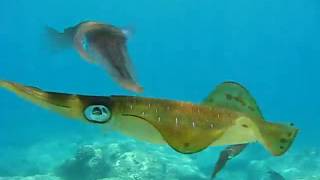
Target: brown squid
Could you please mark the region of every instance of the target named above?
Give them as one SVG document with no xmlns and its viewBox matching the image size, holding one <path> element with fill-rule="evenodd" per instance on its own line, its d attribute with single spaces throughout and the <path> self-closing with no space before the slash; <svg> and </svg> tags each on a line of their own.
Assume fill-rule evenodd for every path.
<svg viewBox="0 0 320 180">
<path fill-rule="evenodd" d="M 83 59 L 87 60 L 88 62 L 100 65 L 109 72 L 112 78 L 124 88 L 136 92 L 142 92 L 143 88 L 137 83 L 134 71 L 133 70 L 131 61 L 128 54 L 126 45 L 127 39 L 126 35 L 127 31 L 121 29 L 111 25 L 92 21 L 84 21 L 75 26 L 67 28 L 61 33 L 52 28 L 47 27 L 47 33 L 53 48 L 65 48 L 74 47 Z"/>
</svg>

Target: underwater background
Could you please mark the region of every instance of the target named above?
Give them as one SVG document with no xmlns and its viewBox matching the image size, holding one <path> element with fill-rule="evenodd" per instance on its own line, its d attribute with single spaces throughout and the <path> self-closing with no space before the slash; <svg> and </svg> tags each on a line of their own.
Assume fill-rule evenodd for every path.
<svg viewBox="0 0 320 180">
<path fill-rule="evenodd" d="M 52 91 L 97 95 L 136 95 L 120 88 L 100 67 L 84 62 L 74 50 L 67 50 L 56 53 L 49 52 L 45 42 L 44 27 L 47 25 L 61 30 L 85 20 L 95 20 L 134 30 L 128 41 L 128 50 L 140 83 L 146 89 L 142 96 L 173 99 L 200 103 L 220 82 L 232 80 L 243 84 L 256 99 L 266 119 L 277 122 L 293 122 L 300 130 L 297 138 L 289 151 L 281 157 L 273 157 L 259 144 L 251 144 L 241 155 L 229 162 L 216 179 L 266 180 L 278 178 L 267 173 L 272 169 L 288 180 L 320 180 L 320 135 L 319 131 L 320 91 L 319 77 L 320 57 L 320 2 L 316 0 L 226 0 L 222 1 L 202 0 L 104 0 L 76 1 L 50 0 L 42 1 L 0 0 L 0 79 L 10 80 Z M 111 131 L 70 120 L 21 100 L 7 91 L 0 90 L 0 179 L 44 179 L 89 180 L 102 179 L 106 180 L 127 179 L 143 180 L 148 179 L 188 180 L 209 179 L 218 156 L 223 147 L 211 147 L 199 153 L 191 155 L 179 154 L 167 146 L 153 145 L 126 137 Z"/>
</svg>

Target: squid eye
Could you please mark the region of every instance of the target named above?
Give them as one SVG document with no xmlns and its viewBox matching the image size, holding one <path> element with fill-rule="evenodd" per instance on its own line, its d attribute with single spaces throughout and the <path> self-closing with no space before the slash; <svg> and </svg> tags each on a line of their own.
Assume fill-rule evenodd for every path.
<svg viewBox="0 0 320 180">
<path fill-rule="evenodd" d="M 111 117 L 111 112 L 106 106 L 100 105 L 91 105 L 87 107 L 86 107 L 84 111 L 84 114 L 87 120 L 97 123 L 104 123 L 108 121 Z"/>
</svg>

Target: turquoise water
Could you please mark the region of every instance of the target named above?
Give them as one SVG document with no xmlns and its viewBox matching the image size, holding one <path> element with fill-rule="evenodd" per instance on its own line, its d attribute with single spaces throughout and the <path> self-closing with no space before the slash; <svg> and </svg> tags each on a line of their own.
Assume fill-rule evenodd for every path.
<svg viewBox="0 0 320 180">
<path fill-rule="evenodd" d="M 0 4 L 0 67 L 0 78 L 40 87 L 45 90 L 96 95 L 135 95 L 122 89 L 101 69 L 82 60 L 74 50 L 67 50 L 57 53 L 50 53 L 44 43 L 45 39 L 43 30 L 46 25 L 62 30 L 85 20 L 95 20 L 134 29 L 134 33 L 129 37 L 128 47 L 139 81 L 145 88 L 144 96 L 190 101 L 200 103 L 218 83 L 231 80 L 239 82 L 246 86 L 256 99 L 266 119 L 274 121 L 293 122 L 300 130 L 298 137 L 288 153 L 280 157 L 273 157 L 258 145 L 252 145 L 242 154 L 228 164 L 218 178 L 225 179 L 236 178 L 254 180 L 266 179 L 267 169 L 271 168 L 281 174 L 287 179 L 320 179 L 320 153 L 319 132 L 320 122 L 318 116 L 320 104 L 318 93 L 320 89 L 319 81 L 320 35 L 320 3 L 316 0 L 303 1 L 295 0 L 288 1 L 266 0 L 259 1 L 247 0 L 238 1 L 234 0 L 220 1 L 163 0 L 149 1 L 145 0 L 71 1 L 52 0 L 39 2 L 17 0 L 13 1 L 3 0 Z M 191 156 L 178 154 L 166 146 L 152 145 L 125 137 L 108 130 L 104 131 L 99 128 L 69 120 L 30 104 L 1 89 L 0 94 L 1 103 L 0 116 L 0 177 L 11 180 L 15 175 L 24 178 L 29 175 L 39 179 L 50 179 L 54 176 L 68 179 L 100 179 L 105 178 L 138 179 L 208 179 L 222 147 L 212 148 Z M 88 146 L 107 160 L 105 164 L 96 167 L 106 167 L 98 171 L 92 171 L 88 168 L 73 170 L 65 163 Z M 80 172 L 88 174 L 77 177 Z"/>
</svg>

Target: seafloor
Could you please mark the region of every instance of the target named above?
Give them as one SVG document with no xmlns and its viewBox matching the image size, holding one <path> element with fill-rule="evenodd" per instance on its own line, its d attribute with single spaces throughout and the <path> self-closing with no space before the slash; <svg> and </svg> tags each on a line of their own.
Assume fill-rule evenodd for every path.
<svg viewBox="0 0 320 180">
<path fill-rule="evenodd" d="M 0 180 L 57 180 L 61 179 L 68 180 L 176 180 L 205 180 L 209 179 L 214 164 L 222 147 L 210 148 L 197 154 L 191 155 L 178 154 L 167 146 L 155 145 L 149 144 L 115 134 L 111 133 L 102 134 L 88 136 L 85 141 L 82 136 L 69 134 L 62 137 L 46 138 L 33 144 L 22 147 L 16 146 L 10 146 L 0 149 Z M 238 157 L 232 160 L 218 176 L 217 180 L 227 179 L 248 180 L 279 180 L 269 175 L 268 171 L 273 170 L 279 173 L 287 180 L 320 180 L 320 148 L 298 149 L 297 145 L 282 157 L 273 157 L 266 152 L 260 145 L 251 145 Z"/>
</svg>

